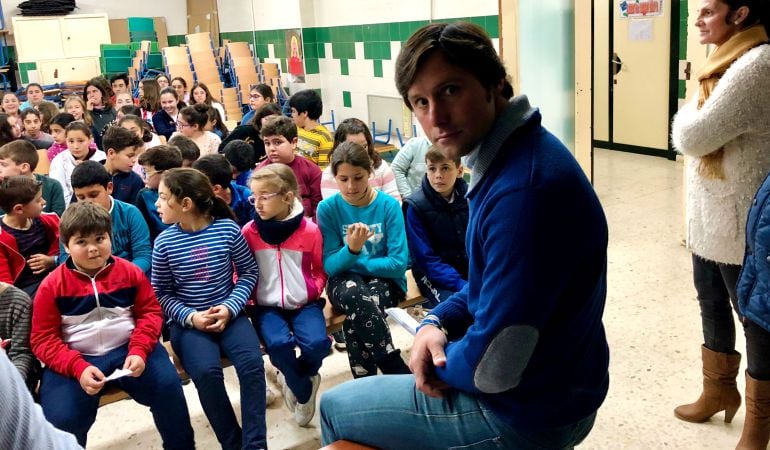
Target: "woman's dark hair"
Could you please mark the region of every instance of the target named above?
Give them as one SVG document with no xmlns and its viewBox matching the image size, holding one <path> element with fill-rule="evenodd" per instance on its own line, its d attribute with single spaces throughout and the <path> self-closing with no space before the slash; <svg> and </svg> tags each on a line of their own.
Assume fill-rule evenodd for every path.
<svg viewBox="0 0 770 450">
<path fill-rule="evenodd" d="M 348 135 L 363 134 L 367 142 L 367 150 L 372 161 L 373 168 L 379 168 L 382 163 L 382 159 L 378 152 L 376 151 L 371 133 L 366 123 L 356 118 L 349 118 L 342 121 L 338 126 L 334 135 L 334 142 L 332 152 L 341 144 L 346 141 Z"/>
<path fill-rule="evenodd" d="M 126 115 L 130 115 L 141 116 L 141 110 L 139 106 L 135 105 L 124 105 L 120 107 L 119 112 L 123 114 L 124 116 Z"/>
<path fill-rule="evenodd" d="M 169 78 L 169 76 L 164 73 L 160 73 L 153 79 L 157 82 L 158 79 L 161 78 L 165 78 L 170 86 L 171 81 Z"/>
<path fill-rule="evenodd" d="M 203 131 L 208 121 L 208 110 L 211 108 L 205 104 L 196 104 L 182 108 L 179 114 L 191 125 L 198 125 L 200 131 Z"/>
<path fill-rule="evenodd" d="M 217 108 L 209 107 L 207 113 L 208 117 L 208 121 L 213 121 L 215 125 L 214 124 L 214 129 L 218 130 L 222 134 L 221 139 L 224 140 L 230 132 L 222 119 L 222 118 Z"/>
<path fill-rule="evenodd" d="M 49 125 L 49 126 L 55 124 L 65 129 L 68 125 L 76 120 L 73 115 L 69 113 L 64 112 L 58 114 L 53 117 Z"/>
<path fill-rule="evenodd" d="M 8 122 L 9 115 L 5 113 L 0 113 L 0 145 L 4 145 L 17 139 L 14 134 L 13 128 L 9 121 Z"/>
<path fill-rule="evenodd" d="M 55 103 L 47 101 L 43 101 L 36 107 L 41 114 L 41 129 L 46 133 L 50 131 L 50 123 L 53 117 L 59 113 L 59 108 Z"/>
<path fill-rule="evenodd" d="M 330 163 L 332 174 L 336 176 L 339 165 L 346 163 L 354 167 L 359 167 L 364 169 L 371 174 L 373 170 L 372 162 L 367 151 L 363 147 L 356 143 L 352 142 L 344 142 L 335 149 L 333 154 L 332 154 Z"/>
<path fill-rule="evenodd" d="M 83 89 L 82 97 L 86 105 L 88 101 L 87 94 L 87 89 L 91 86 L 95 87 L 102 93 L 102 104 L 105 110 L 112 108 L 112 104 L 111 97 L 113 93 L 112 90 L 111 85 L 108 80 L 101 76 L 92 78 L 86 83 Z M 84 108 L 84 114 L 88 111 Z"/>
<path fill-rule="evenodd" d="M 180 201 L 186 197 L 190 199 L 202 215 L 210 215 L 215 219 L 224 218 L 236 220 L 235 215 L 225 201 L 216 196 L 214 193 L 212 185 L 207 176 L 195 169 L 187 168 L 176 168 L 165 171 L 162 175 L 161 182 L 169 189 L 170 193 Z"/>
<path fill-rule="evenodd" d="M 273 91 L 271 87 L 264 83 L 260 83 L 251 87 L 250 91 L 256 91 L 267 101 L 271 103 L 275 102 L 275 96 Z"/>
<path fill-rule="evenodd" d="M 424 26 L 414 33 L 403 46 L 396 61 L 395 76 L 396 86 L 407 107 L 413 109 L 407 94 L 426 58 L 435 52 L 441 52 L 448 62 L 469 72 L 487 89 L 491 89 L 503 81 L 504 85 L 502 95 L 507 99 L 513 96 L 513 89 L 505 68 L 488 35 L 480 26 L 468 22 L 436 23 Z"/>
<path fill-rule="evenodd" d="M 744 29 L 756 24 L 762 24 L 769 35 L 770 33 L 770 5 L 768 0 L 719 0 L 728 6 L 730 13 L 744 6 L 748 8 L 749 12 L 746 18 L 741 25 L 741 29 Z M 728 15 L 725 20 L 728 21 L 733 19 Z"/>
<path fill-rule="evenodd" d="M 258 131 L 261 130 L 262 124 L 262 119 L 269 116 L 276 115 L 282 115 L 281 108 L 275 103 L 271 103 L 264 105 L 258 110 L 256 112 L 250 124 L 255 127 Z"/>
</svg>

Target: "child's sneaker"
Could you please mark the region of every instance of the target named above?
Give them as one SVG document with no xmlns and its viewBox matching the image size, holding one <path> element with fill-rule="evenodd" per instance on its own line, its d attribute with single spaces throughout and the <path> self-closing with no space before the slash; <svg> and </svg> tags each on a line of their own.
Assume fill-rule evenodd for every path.
<svg viewBox="0 0 770 450">
<path fill-rule="evenodd" d="M 344 335 L 345 334 L 341 331 L 337 331 L 332 334 L 334 341 L 334 345 L 333 343 L 334 348 L 338 350 L 339 351 L 346 351 L 347 347 Z"/>
<path fill-rule="evenodd" d="M 316 407 L 316 396 L 321 379 L 320 374 L 317 374 L 312 377 L 311 376 L 312 388 L 311 394 L 309 400 L 305 403 L 297 403 L 294 412 L 294 421 L 300 426 L 304 427 L 311 421 L 314 415 Z"/>
<path fill-rule="evenodd" d="M 291 390 L 287 385 L 283 374 L 279 372 L 277 378 L 278 383 L 281 387 L 284 403 L 286 407 L 290 412 L 294 412 L 297 405 L 297 400 L 295 396 Z"/>
</svg>

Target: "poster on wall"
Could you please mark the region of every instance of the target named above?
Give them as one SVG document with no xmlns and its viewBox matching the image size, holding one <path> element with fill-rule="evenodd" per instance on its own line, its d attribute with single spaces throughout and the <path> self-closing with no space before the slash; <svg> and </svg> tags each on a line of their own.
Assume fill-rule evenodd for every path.
<svg viewBox="0 0 770 450">
<path fill-rule="evenodd" d="M 620 16 L 624 18 L 635 17 L 644 17 L 661 16 L 663 9 L 663 0 L 619 0 L 619 10 Z"/>
<path fill-rule="evenodd" d="M 301 31 L 298 29 L 292 29 L 285 32 L 286 46 L 288 57 L 288 69 L 290 80 L 291 82 L 300 83 L 305 83 L 305 76 L 303 56 L 303 51 Z"/>
</svg>

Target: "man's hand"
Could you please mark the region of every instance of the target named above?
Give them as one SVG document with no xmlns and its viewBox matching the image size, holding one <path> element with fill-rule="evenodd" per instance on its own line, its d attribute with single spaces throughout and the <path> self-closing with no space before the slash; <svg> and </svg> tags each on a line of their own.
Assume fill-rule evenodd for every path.
<svg viewBox="0 0 770 450">
<path fill-rule="evenodd" d="M 213 307 L 212 307 L 205 313 L 207 317 L 214 321 L 207 327 L 206 331 L 213 332 L 222 332 L 231 318 L 231 314 L 228 308 L 223 305 L 218 305 Z"/>
<path fill-rule="evenodd" d="M 434 370 L 435 367 L 443 367 L 446 363 L 446 356 L 444 350 L 447 343 L 446 337 L 440 329 L 431 325 L 426 325 L 421 328 L 415 337 L 410 357 L 409 366 L 415 377 L 416 387 L 425 394 L 429 396 L 438 398 L 443 397 L 443 390 L 448 389 L 448 385 L 437 377 Z"/>
<path fill-rule="evenodd" d="M 136 355 L 131 355 L 126 358 L 124 364 L 123 369 L 127 369 L 132 371 L 130 376 L 135 377 L 139 377 L 144 371 L 146 367 L 145 362 L 140 356 Z"/>
<path fill-rule="evenodd" d="M 105 376 L 96 366 L 88 366 L 82 373 L 80 377 L 79 382 L 83 390 L 89 395 L 95 395 L 104 387 L 105 381 L 104 382 Z"/>
<path fill-rule="evenodd" d="M 34 274 L 38 274 L 42 273 L 55 265 L 55 261 L 54 257 L 48 255 L 40 254 L 31 255 L 27 261 L 28 265 Z"/>
</svg>

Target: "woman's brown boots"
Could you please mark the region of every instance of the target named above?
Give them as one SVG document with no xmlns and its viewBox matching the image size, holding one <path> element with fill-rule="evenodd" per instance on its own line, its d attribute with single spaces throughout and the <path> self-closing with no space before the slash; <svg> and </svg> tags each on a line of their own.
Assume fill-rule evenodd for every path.
<svg viewBox="0 0 770 450">
<path fill-rule="evenodd" d="M 735 450 L 766 450 L 770 437 L 770 381 L 763 381 L 754 379 L 746 371 L 746 389 L 745 394 L 746 407 L 745 420 L 741 438 Z"/>
<path fill-rule="evenodd" d="M 676 417 L 685 421 L 698 423 L 707 421 L 711 417 L 718 412 L 725 410 L 724 422 L 731 422 L 741 403 L 741 397 L 736 383 L 741 357 L 739 353 L 731 354 L 715 352 L 702 345 L 703 383 L 703 392 L 697 401 L 690 404 L 678 406 L 674 411 Z"/>
</svg>

